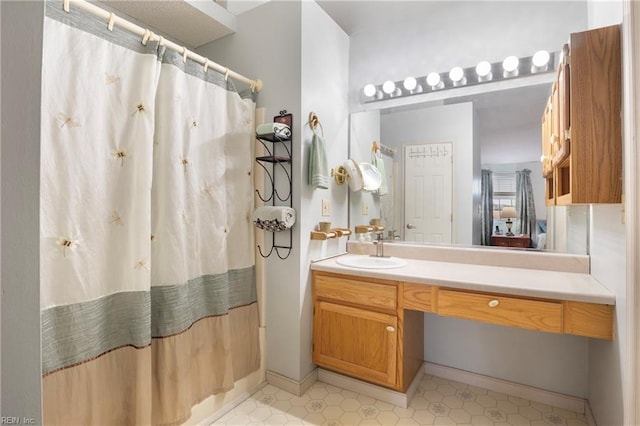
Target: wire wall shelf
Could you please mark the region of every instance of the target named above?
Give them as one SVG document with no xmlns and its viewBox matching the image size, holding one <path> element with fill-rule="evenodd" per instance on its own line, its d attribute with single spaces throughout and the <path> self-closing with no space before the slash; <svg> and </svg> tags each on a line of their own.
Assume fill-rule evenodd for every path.
<svg viewBox="0 0 640 426">
<path fill-rule="evenodd" d="M 292 180 L 292 170 L 293 150 L 292 143 L 293 133 L 286 140 L 275 134 L 256 135 L 256 139 L 263 147 L 266 155 L 255 157 L 256 162 L 264 171 L 266 188 L 265 193 L 261 193 L 259 189 L 255 190 L 258 197 L 263 203 L 269 203 L 273 206 L 293 207 Z M 278 257 L 284 260 L 290 256 L 292 248 L 292 228 L 282 231 L 272 231 L 270 247 L 257 246 L 259 254 L 266 259 L 275 252 Z M 287 124 L 292 131 L 292 114 L 287 114 L 286 110 L 282 110 L 279 115 L 274 117 L 273 122 Z M 285 180 L 275 178 L 282 172 Z"/>
</svg>

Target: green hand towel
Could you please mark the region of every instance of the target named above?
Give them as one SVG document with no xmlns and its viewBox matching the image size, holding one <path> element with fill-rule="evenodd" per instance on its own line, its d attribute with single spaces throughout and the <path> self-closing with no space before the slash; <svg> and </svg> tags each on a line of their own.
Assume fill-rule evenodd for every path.
<svg viewBox="0 0 640 426">
<path fill-rule="evenodd" d="M 314 130 L 310 150 L 308 170 L 308 183 L 315 189 L 329 189 L 329 172 L 325 149 L 325 142 Z"/>
<path fill-rule="evenodd" d="M 384 163 L 384 159 L 377 155 L 373 153 L 372 165 L 377 168 L 381 175 L 381 184 L 378 190 L 378 194 L 381 196 L 388 194 L 388 190 L 387 186 L 385 166 Z"/>
</svg>

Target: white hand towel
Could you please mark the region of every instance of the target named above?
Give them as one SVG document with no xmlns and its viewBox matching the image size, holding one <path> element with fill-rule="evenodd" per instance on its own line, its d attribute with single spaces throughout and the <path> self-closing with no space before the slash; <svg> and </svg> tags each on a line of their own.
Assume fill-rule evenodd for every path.
<svg viewBox="0 0 640 426">
<path fill-rule="evenodd" d="M 294 208 L 283 206 L 262 206 L 255 209 L 253 216 L 253 220 L 258 228 L 270 231 L 282 231 L 291 228 L 295 222 L 296 218 Z"/>
</svg>

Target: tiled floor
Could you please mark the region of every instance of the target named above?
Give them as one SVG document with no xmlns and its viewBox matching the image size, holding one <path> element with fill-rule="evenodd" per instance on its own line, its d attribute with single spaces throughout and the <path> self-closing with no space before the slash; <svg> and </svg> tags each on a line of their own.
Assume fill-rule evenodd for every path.
<svg viewBox="0 0 640 426">
<path fill-rule="evenodd" d="M 587 425 L 584 415 L 461 383 L 432 376 L 425 375 L 416 394 L 409 407 L 405 409 L 317 381 L 305 395 L 298 397 L 270 385 L 265 386 L 217 421 L 215 425 L 415 425 L 488 425 L 503 426 L 512 425 L 553 426 L 561 425 L 568 426 Z"/>
</svg>

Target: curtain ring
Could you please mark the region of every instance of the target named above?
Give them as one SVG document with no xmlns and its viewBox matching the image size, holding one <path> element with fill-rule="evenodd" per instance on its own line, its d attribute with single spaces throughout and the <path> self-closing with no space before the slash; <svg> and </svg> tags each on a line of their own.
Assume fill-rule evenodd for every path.
<svg viewBox="0 0 640 426">
<path fill-rule="evenodd" d="M 229 68 L 227 67 L 225 71 L 224 77 L 225 81 L 227 81 L 229 76 Z M 254 88 L 255 90 L 255 85 Z"/>
<path fill-rule="evenodd" d="M 108 23 L 108 27 L 107 27 L 109 31 L 113 31 L 114 23 L 115 23 L 116 15 L 112 12 L 110 12 L 110 15 Z"/>
<path fill-rule="evenodd" d="M 149 29 L 145 29 L 145 32 L 143 36 L 142 43 L 142 44 L 146 46 L 148 41 L 152 34 L 150 30 Z"/>
<path fill-rule="evenodd" d="M 66 12 L 70 12 L 69 0 L 63 0 L 63 10 Z"/>
<path fill-rule="evenodd" d="M 205 59 L 204 66 L 204 73 L 206 73 L 208 69 L 209 64 L 209 60 L 207 59 Z"/>
<path fill-rule="evenodd" d="M 183 46 L 182 49 L 183 58 L 183 62 L 186 63 L 187 61 L 187 52 L 188 52 L 186 47 Z"/>
</svg>

